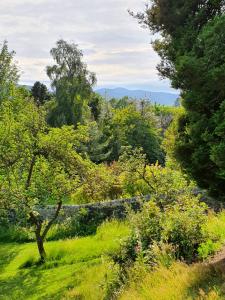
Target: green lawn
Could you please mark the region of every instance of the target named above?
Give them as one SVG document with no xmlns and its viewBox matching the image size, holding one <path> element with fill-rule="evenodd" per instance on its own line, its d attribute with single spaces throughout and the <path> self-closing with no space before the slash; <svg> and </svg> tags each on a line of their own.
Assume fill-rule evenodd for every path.
<svg viewBox="0 0 225 300">
<path fill-rule="evenodd" d="M 6 300 L 23 299 L 103 299 L 104 293 L 104 285 L 105 279 L 112 275 L 112 266 L 108 255 L 114 251 L 118 247 L 120 239 L 126 236 L 129 232 L 128 226 L 123 223 L 115 222 L 103 224 L 98 230 L 96 235 L 88 237 L 54 242 L 46 242 L 46 250 L 48 255 L 48 259 L 45 265 L 41 266 L 36 265 L 38 258 L 36 246 L 34 243 L 24 244 L 0 244 L 0 299 Z"/>
</svg>

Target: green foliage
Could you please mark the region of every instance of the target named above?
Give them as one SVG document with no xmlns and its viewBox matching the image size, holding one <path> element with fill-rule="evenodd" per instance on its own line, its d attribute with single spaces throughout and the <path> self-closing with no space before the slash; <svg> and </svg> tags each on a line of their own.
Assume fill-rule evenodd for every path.
<svg viewBox="0 0 225 300">
<path fill-rule="evenodd" d="M 145 300 L 149 299 L 154 300 L 182 300 L 187 299 L 194 300 L 198 299 L 211 300 L 222 300 L 224 297 L 223 280 L 221 275 L 216 273 L 210 265 L 204 264 L 196 264 L 190 265 L 180 262 L 174 262 L 169 268 L 165 266 L 161 265 L 152 270 L 150 270 L 141 264 L 136 265 L 135 268 L 130 270 L 129 282 L 121 292 L 118 299 L 123 300 Z"/>
<path fill-rule="evenodd" d="M 6 226 L 1 226 L 0 229 L 0 241 L 4 241 L 4 243 L 8 243 L 12 242 L 21 243 L 27 242 L 34 241 L 34 237 L 32 233 L 28 228 L 20 226 L 12 225 L 13 224 Z"/>
<path fill-rule="evenodd" d="M 194 197 L 191 199 L 182 195 L 170 206 L 164 207 L 163 212 L 153 200 L 143 205 L 142 211 L 136 214 L 131 214 L 129 221 L 132 227 L 132 235 L 125 243 L 121 251 L 118 256 L 115 256 L 115 261 L 123 265 L 135 260 L 142 255 L 151 264 L 155 261 L 154 254 L 154 245 L 162 243 L 172 245 L 175 250 L 175 257 L 179 259 L 184 259 L 188 261 L 192 261 L 197 257 L 199 245 L 207 238 L 203 235 L 202 227 L 206 220 L 205 212 L 206 206 L 200 203 Z"/>
<path fill-rule="evenodd" d="M 103 223 L 106 219 L 106 215 L 100 212 L 94 215 L 90 215 L 89 211 L 85 209 L 81 209 L 74 217 L 67 218 L 63 223 L 59 224 L 55 224 L 50 230 L 48 236 L 48 240 L 55 240 L 71 238 L 81 236 L 86 236 L 90 235 L 95 234 L 99 225 Z"/>
<path fill-rule="evenodd" d="M 163 34 L 161 39 L 153 42 L 155 49 L 161 57 L 161 62 L 158 68 L 162 76 L 170 79 L 174 88 L 179 88 L 182 92 L 182 103 L 187 113 L 179 118 L 176 136 L 176 141 L 174 145 L 174 155 L 179 161 L 183 169 L 189 173 L 198 183 L 200 187 L 209 189 L 213 194 L 218 195 L 223 198 L 225 193 L 224 162 L 224 120 L 224 102 L 225 96 L 224 81 L 225 75 L 224 70 L 225 60 L 224 53 L 225 49 L 224 44 L 224 28 L 225 24 L 224 7 L 224 0 L 194 1 L 171 1 L 160 0 L 158 1 L 153 1 L 144 14 L 138 14 L 137 17 L 143 23 L 149 27 L 151 31 Z"/>
<path fill-rule="evenodd" d="M 118 160 L 118 159 L 122 152 L 122 148 L 126 146 L 130 146 L 134 148 L 142 147 L 144 152 L 147 156 L 149 162 L 152 163 L 158 161 L 163 164 L 164 160 L 164 156 L 163 152 L 160 147 L 161 142 L 160 139 L 159 134 L 156 128 L 155 120 L 152 116 L 144 115 L 132 104 L 130 104 L 124 108 L 117 109 L 113 111 L 112 121 L 110 122 L 109 126 L 112 137 L 111 140 L 112 150 L 110 159 L 113 160 Z M 106 125 L 106 129 L 108 129 Z"/>
<path fill-rule="evenodd" d="M 90 158 L 92 162 L 97 163 L 99 163 L 104 162 L 108 160 L 111 154 L 111 152 L 109 148 L 110 138 L 109 136 L 109 138 L 105 135 L 104 134 L 102 129 L 97 122 L 93 121 L 91 121 L 84 125 L 79 124 L 76 130 L 76 132 L 78 139 L 79 143 L 76 148 L 76 149 L 80 154 L 84 156 L 86 155 Z"/>
<path fill-rule="evenodd" d="M 64 200 L 68 198 L 71 194 L 81 183 L 84 177 L 85 171 L 89 166 L 89 160 L 82 158 L 74 149 L 76 137 L 75 131 L 72 127 L 64 126 L 61 128 L 49 128 L 46 123 L 44 109 L 35 105 L 29 98 L 27 99 L 20 98 L 18 93 L 17 97 L 14 101 L 6 100 L 1 104 L 0 117 L 0 162 L 1 166 L 0 177 L 0 202 L 2 210 L 6 212 L 4 215 L 4 220 L 7 216 L 7 212 L 11 211 L 15 212 L 17 225 L 20 225 L 28 219 L 30 227 L 33 227 L 41 259 L 43 262 L 46 255 L 44 250 L 43 243 L 51 226 L 57 218 Z M 35 206 L 46 206 L 48 203 L 57 204 L 57 208 L 54 217 L 46 222 L 43 219 L 36 211 Z"/>
<path fill-rule="evenodd" d="M 86 172 L 85 177 L 86 175 L 85 181 L 81 187 L 77 189 L 77 191 L 73 194 L 72 198 L 76 202 L 80 203 L 93 202 L 97 202 L 120 198 L 123 193 L 123 187 L 119 175 L 121 171 L 120 170 L 116 163 L 115 163 L 110 166 L 103 164 L 98 165 L 91 168 Z"/>
<path fill-rule="evenodd" d="M 163 299 L 182 299 L 224 299 L 223 279 L 219 271 L 213 268 L 213 264 L 201 263 L 196 263 L 189 265 L 176 261 L 173 255 L 175 248 L 170 248 L 164 244 L 163 248 L 153 244 L 153 249 L 155 260 L 157 264 L 154 268 L 150 268 L 145 264 L 139 260 L 135 263 L 133 267 L 128 269 L 125 287 L 120 285 L 116 291 L 119 299 Z M 204 243 L 200 244 L 198 251 L 198 257 L 205 259 L 222 248 L 225 240 L 225 231 L 224 229 L 225 215 L 223 211 L 218 214 L 210 211 L 206 217 L 207 219 L 202 228 L 203 234 L 207 237 Z M 217 268 L 223 270 L 223 259 L 217 263 Z"/>
<path fill-rule="evenodd" d="M 123 188 L 128 194 L 133 195 L 148 195 L 146 194 L 163 196 L 157 200 L 162 204 L 165 203 L 169 204 L 170 202 L 174 200 L 174 196 L 179 196 L 180 191 L 184 190 L 191 195 L 195 183 L 189 181 L 179 170 L 175 170 L 168 167 L 162 167 L 157 163 L 154 165 L 149 165 L 145 155 L 141 149 L 130 150 L 128 147 L 120 158 L 119 162 L 123 171 L 121 175 L 123 184 Z"/>
<path fill-rule="evenodd" d="M 203 259 L 207 258 L 208 256 L 213 254 L 217 251 L 221 249 L 224 244 L 225 238 L 225 230 L 224 226 L 225 218 L 225 212 L 223 211 L 218 214 L 216 214 L 212 212 L 207 216 L 207 222 L 204 224 L 203 229 L 204 234 L 207 236 L 207 240 L 203 243 L 200 246 L 198 250 L 199 254 L 199 256 Z"/>
<path fill-rule="evenodd" d="M 0 53 L 0 67 L 1 65 L 0 72 L 0 102 L 1 102 L 6 99 L 10 96 L 13 96 L 13 90 L 19 79 L 19 72 L 17 67 L 14 61 L 14 58 L 15 52 L 13 51 L 10 52 L 8 48 L 8 42 L 4 41 L 1 48 Z"/>
<path fill-rule="evenodd" d="M 95 121 L 98 121 L 100 117 L 102 110 L 102 104 L 104 100 L 103 99 L 99 94 L 95 93 L 93 93 L 90 98 L 89 103 L 88 101 L 88 106 L 90 107 L 92 115 Z"/>
<path fill-rule="evenodd" d="M 85 167 L 85 161 L 73 150 L 74 142 L 74 130 L 70 127 L 64 127 L 60 129 L 49 129 L 45 123 L 45 118 L 44 111 L 34 105 L 31 101 L 19 99 L 17 101 L 11 102 L 4 102 L 1 107 L 0 118 L 1 127 L 0 132 L 1 174 L 1 181 L 2 201 L 9 205 L 9 207 L 14 208 L 13 204 L 16 203 L 17 207 L 33 207 L 34 204 L 46 204 L 51 197 L 56 202 L 71 193 L 80 180 L 79 174 L 83 174 Z M 72 173 L 75 168 L 78 174 Z"/>
<path fill-rule="evenodd" d="M 109 281 L 114 275 L 114 268 L 108 259 L 107 256 L 118 248 L 118 241 L 129 234 L 129 230 L 127 225 L 116 221 L 111 221 L 103 224 L 98 230 L 97 234 L 93 236 L 79 239 L 74 239 L 65 241 L 47 242 L 46 245 L 49 256 L 48 260 L 44 266 L 36 265 L 38 258 L 34 243 L 20 245 L 16 244 L 1 244 L 0 251 L 0 266 L 1 270 L 0 279 L 0 298 L 9 299 L 32 299 L 46 298 L 57 299 L 71 299 L 78 298 L 98 300 L 104 298 L 105 292 L 105 282 L 108 277 Z"/>
<path fill-rule="evenodd" d="M 186 169 L 198 182 L 200 186 L 207 188 L 213 193 L 223 197 L 224 193 L 224 168 L 223 159 L 224 147 L 223 132 L 224 96 L 225 96 L 223 84 L 224 79 L 224 65 L 225 61 L 223 57 L 224 48 L 220 41 L 223 39 L 224 16 L 214 20 L 204 27 L 202 31 L 199 35 L 199 39 L 196 43 L 195 48 L 182 59 L 179 63 L 179 74 L 185 73 L 185 88 L 190 91 L 185 91 L 184 103 L 187 113 L 179 122 L 177 138 L 177 143 L 175 149 L 175 155 L 181 162 L 182 167 Z M 201 80 L 197 74 L 201 74 Z M 197 76 L 199 79 L 197 85 Z M 204 87 L 200 86 L 204 83 Z"/>
<path fill-rule="evenodd" d="M 39 105 L 43 105 L 43 104 L 51 99 L 50 93 L 49 93 L 47 88 L 46 85 L 43 84 L 38 81 L 36 82 L 35 82 L 31 90 L 31 93 L 34 99 L 38 106 Z"/>
<path fill-rule="evenodd" d="M 157 166 L 148 166 L 147 171 L 144 172 L 145 180 L 151 187 L 151 198 L 150 202 L 144 203 L 140 212 L 135 213 L 131 211 L 129 218 L 129 222 L 132 228 L 132 234 L 121 248 L 121 252 L 115 256 L 115 260 L 121 264 L 126 266 L 130 261 L 134 261 L 140 257 L 144 257 L 151 265 L 154 260 L 154 245 L 162 243 L 172 245 L 175 250 L 175 256 L 179 259 L 184 259 L 188 261 L 192 261 L 197 257 L 199 245 L 207 240 L 207 234 L 204 234 L 203 227 L 207 220 L 206 214 L 205 214 L 207 207 L 204 203 L 200 203 L 198 197 L 193 195 L 193 188 L 178 171 L 174 172 L 169 171 L 168 168 L 164 168 Z M 139 171 L 141 175 L 144 171 Z"/>
<path fill-rule="evenodd" d="M 56 105 L 49 115 L 48 120 L 52 126 L 75 125 L 82 121 L 82 117 L 84 110 L 88 107 L 84 100 L 91 95 L 92 87 L 96 82 L 95 74 L 88 71 L 86 64 L 82 62 L 82 53 L 75 44 L 70 44 L 63 40 L 59 40 L 56 44 L 56 47 L 51 49 L 51 54 L 56 63 L 55 65 L 47 67 L 47 73 L 51 81 L 52 87 L 55 91 Z"/>
</svg>

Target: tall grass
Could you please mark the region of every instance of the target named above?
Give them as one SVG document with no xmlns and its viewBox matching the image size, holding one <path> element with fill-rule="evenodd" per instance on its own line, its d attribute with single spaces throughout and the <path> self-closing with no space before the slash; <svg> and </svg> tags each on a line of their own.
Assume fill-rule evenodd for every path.
<svg viewBox="0 0 225 300">
<path fill-rule="evenodd" d="M 138 278 L 132 271 L 129 277 L 131 277 L 129 286 L 125 290 L 119 298 L 119 300 L 188 300 L 195 299 L 201 300 L 205 299 L 209 300 L 224 299 L 225 294 L 222 288 L 223 280 L 221 275 L 216 275 L 212 268 L 208 265 L 204 264 L 196 264 L 189 266 L 181 262 L 175 262 L 168 268 L 161 266 L 157 267 L 154 271 L 150 272 L 146 270 L 142 267 L 139 272 Z M 135 274 L 139 269 L 137 268 Z"/>
</svg>

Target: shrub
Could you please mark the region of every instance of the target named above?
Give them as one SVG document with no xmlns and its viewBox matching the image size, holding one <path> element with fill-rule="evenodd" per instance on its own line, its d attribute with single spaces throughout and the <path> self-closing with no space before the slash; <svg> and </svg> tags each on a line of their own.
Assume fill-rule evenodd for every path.
<svg viewBox="0 0 225 300">
<path fill-rule="evenodd" d="M 16 242 L 20 243 L 29 242 L 34 240 L 34 236 L 31 231 L 27 228 L 13 225 L 9 225 L 7 226 L 1 226 L 0 229 L 0 241 L 3 242 Z"/>
<path fill-rule="evenodd" d="M 56 224 L 51 228 L 49 233 L 48 236 L 48 240 L 55 240 L 75 237 L 78 236 L 85 236 L 95 234 L 98 227 L 106 218 L 105 214 L 104 214 L 100 212 L 93 215 L 87 210 L 85 209 L 80 209 L 79 213 L 72 217 L 67 218 L 65 221 L 60 224 Z"/>
<path fill-rule="evenodd" d="M 203 231 L 205 235 L 206 237 L 207 235 L 207 240 L 201 244 L 198 250 L 199 256 L 200 258 L 204 259 L 213 254 L 220 249 L 224 245 L 225 239 L 225 225 L 224 227 L 225 221 L 225 212 L 223 211 L 218 214 L 213 213 L 215 212 L 210 212 L 207 217 L 207 221 L 203 226 Z"/>
<path fill-rule="evenodd" d="M 174 254 L 177 259 L 182 259 L 190 262 L 196 259 L 198 254 L 198 247 L 207 240 L 207 235 L 202 229 L 207 220 L 206 211 L 207 206 L 203 203 L 200 203 L 198 197 L 187 195 L 183 192 L 179 197 L 175 197 L 173 203 L 171 202 L 167 205 L 160 207 L 157 200 L 158 196 L 156 194 L 151 201 L 147 203 L 144 203 L 141 211 L 137 213 L 132 212 L 129 216 L 129 221 L 132 228 L 132 232 L 128 239 L 124 241 L 119 252 L 114 257 L 114 261 L 125 267 L 139 258 L 143 257 L 145 261 L 151 264 L 155 264 L 155 256 L 154 249 L 155 245 L 166 244 L 171 245 L 172 249 L 174 249 Z"/>
</svg>

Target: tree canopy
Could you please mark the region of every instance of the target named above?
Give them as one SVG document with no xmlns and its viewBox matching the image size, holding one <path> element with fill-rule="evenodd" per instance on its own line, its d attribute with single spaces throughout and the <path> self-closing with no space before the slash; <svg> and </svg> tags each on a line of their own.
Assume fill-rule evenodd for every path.
<svg viewBox="0 0 225 300">
<path fill-rule="evenodd" d="M 182 103 L 185 109 L 185 113 L 178 121 L 177 136 L 174 145 L 174 153 L 176 158 L 180 161 L 181 165 L 198 183 L 201 187 L 209 189 L 214 193 L 225 196 L 225 183 L 223 157 L 224 150 L 223 143 L 223 122 L 221 119 L 224 107 L 225 93 L 224 78 L 225 62 L 224 32 L 225 20 L 224 12 L 225 2 L 222 0 L 215 1 L 211 0 L 193 1 L 168 1 L 160 0 L 154 2 L 147 8 L 145 13 L 136 15 L 139 20 L 150 28 L 151 31 L 160 33 L 161 37 L 153 42 L 154 47 L 162 59 L 158 69 L 161 75 L 170 79 L 172 83 L 173 87 L 181 89 L 183 98 Z"/>
<path fill-rule="evenodd" d="M 47 74 L 51 81 L 51 85 L 55 92 L 56 104 L 49 117 L 49 123 L 54 126 L 71 125 L 75 126 L 82 121 L 82 115 L 84 103 L 91 94 L 93 85 L 96 83 L 96 75 L 88 70 L 86 65 L 82 60 L 83 55 L 81 50 L 79 50 L 77 44 L 70 44 L 63 40 L 58 40 L 55 46 L 50 52 L 56 64 L 47 67 Z"/>
<path fill-rule="evenodd" d="M 4 41 L 1 48 L 0 53 L 0 101 L 4 100 L 4 98 L 6 98 L 11 95 L 12 95 L 12 89 L 13 85 L 17 84 L 19 79 L 19 71 L 17 66 L 15 62 L 14 63 L 14 58 L 15 52 L 9 50 L 7 41 Z"/>
</svg>

